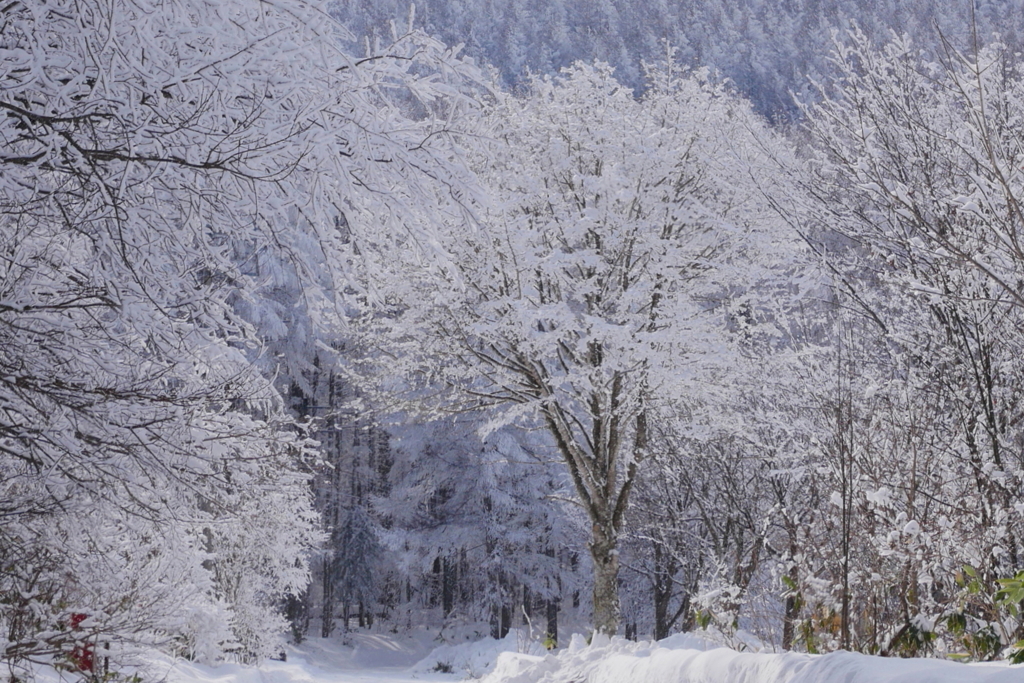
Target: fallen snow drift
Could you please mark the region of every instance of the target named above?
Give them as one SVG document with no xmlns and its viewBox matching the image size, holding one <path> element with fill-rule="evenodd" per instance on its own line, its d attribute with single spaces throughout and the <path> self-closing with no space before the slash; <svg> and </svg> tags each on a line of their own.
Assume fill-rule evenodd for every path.
<svg viewBox="0 0 1024 683">
<path fill-rule="evenodd" d="M 491 671 L 503 653 L 517 653 L 533 655 L 542 655 L 545 651 L 540 642 L 524 637 L 521 631 L 513 630 L 502 640 L 486 639 L 470 642 L 441 645 L 432 650 L 428 655 L 411 668 L 413 672 L 418 673 L 438 671 L 441 666 L 463 678 L 476 679 Z"/>
<path fill-rule="evenodd" d="M 634 643 L 618 639 L 601 641 L 589 646 L 577 635 L 567 649 L 555 655 L 535 656 L 507 652 L 500 655 L 494 670 L 481 683 L 943 683 L 1024 683 L 1024 666 L 990 665 L 969 665 L 934 659 L 891 659 L 838 651 L 827 655 L 746 653 L 720 647 L 707 650 L 701 640 L 681 635 L 658 643 Z"/>
</svg>

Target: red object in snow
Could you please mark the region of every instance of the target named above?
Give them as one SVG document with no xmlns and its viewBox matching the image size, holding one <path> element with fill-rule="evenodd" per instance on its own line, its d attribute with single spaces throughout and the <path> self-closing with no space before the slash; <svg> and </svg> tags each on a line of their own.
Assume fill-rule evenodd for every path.
<svg viewBox="0 0 1024 683">
<path fill-rule="evenodd" d="M 76 646 L 71 653 L 71 658 L 81 671 L 93 672 L 94 668 L 94 655 L 92 645 L 86 644 Z M 82 613 L 72 613 L 70 620 L 70 625 L 72 630 L 78 630 L 81 623 L 87 619 L 89 615 Z"/>
</svg>

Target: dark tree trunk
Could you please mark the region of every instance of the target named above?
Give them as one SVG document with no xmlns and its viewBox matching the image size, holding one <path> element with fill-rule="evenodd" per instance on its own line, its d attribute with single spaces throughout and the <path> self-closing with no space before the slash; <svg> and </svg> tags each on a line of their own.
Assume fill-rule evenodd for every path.
<svg viewBox="0 0 1024 683">
<path fill-rule="evenodd" d="M 546 622 L 545 633 L 546 646 L 550 649 L 557 647 L 558 635 L 558 609 L 562 590 L 561 573 L 553 579 L 548 577 L 547 587 L 550 597 L 543 601 Z M 550 545 L 544 549 L 544 554 L 553 559 L 557 556 L 554 546 Z"/>
<path fill-rule="evenodd" d="M 557 647 L 558 637 L 558 601 L 555 599 L 545 601 L 546 611 L 546 638 L 550 643 L 552 647 Z"/>
<path fill-rule="evenodd" d="M 654 631 L 653 636 L 655 640 L 660 640 L 668 636 L 670 627 L 669 620 L 669 609 L 672 596 L 672 569 L 670 559 L 665 557 L 665 553 L 660 544 L 654 543 L 654 584 L 653 588 L 654 608 Z"/>
<path fill-rule="evenodd" d="M 492 604 L 490 612 L 490 633 L 492 638 L 497 640 L 502 638 L 501 631 L 500 613 L 501 609 L 499 604 Z"/>
<path fill-rule="evenodd" d="M 323 577 L 322 620 L 321 637 L 328 638 L 332 634 L 334 627 L 334 615 L 335 607 L 333 578 L 334 568 L 332 559 L 325 558 L 323 565 Z"/>
<path fill-rule="evenodd" d="M 512 610 L 509 605 L 510 593 L 513 593 L 507 587 L 506 579 L 503 575 L 499 574 L 495 591 L 497 597 L 496 601 L 492 603 L 491 614 L 491 634 L 494 639 L 502 639 L 507 635 L 511 628 L 512 614 Z"/>
<path fill-rule="evenodd" d="M 790 582 L 789 593 L 785 601 L 785 608 L 782 639 L 782 648 L 787 651 L 792 650 L 795 638 L 795 628 L 799 615 L 801 607 L 801 602 L 799 597 L 795 592 L 799 579 L 798 570 L 794 562 L 794 566 L 788 571 L 788 577 Z"/>
<path fill-rule="evenodd" d="M 512 609 L 506 604 L 502 604 L 500 611 L 500 638 L 503 638 L 508 635 L 512 625 Z"/>
<path fill-rule="evenodd" d="M 440 556 L 434 558 L 431 572 L 432 576 L 429 582 L 429 592 L 428 603 L 429 607 L 433 608 L 437 606 L 441 597 L 441 592 L 443 591 L 442 562 Z"/>
<path fill-rule="evenodd" d="M 286 608 L 286 616 L 289 622 L 291 629 L 292 639 L 295 644 L 300 644 L 308 634 L 309 622 L 308 589 L 298 596 L 290 595 L 287 597 Z"/>
<path fill-rule="evenodd" d="M 458 578 L 457 573 L 457 563 L 447 557 L 442 560 L 442 607 L 444 616 L 448 617 L 453 611 Z"/>
</svg>

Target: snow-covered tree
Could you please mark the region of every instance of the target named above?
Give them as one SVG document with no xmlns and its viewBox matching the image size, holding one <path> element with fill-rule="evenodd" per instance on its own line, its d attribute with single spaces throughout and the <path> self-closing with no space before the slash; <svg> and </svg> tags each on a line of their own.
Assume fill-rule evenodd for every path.
<svg viewBox="0 0 1024 683">
<path fill-rule="evenodd" d="M 929 647 L 943 623 L 945 644 L 990 641 L 972 655 L 988 657 L 1013 640 L 1014 628 L 983 601 L 955 599 L 963 565 L 974 566 L 982 585 L 993 591 L 995 578 L 1015 572 L 1022 549 L 1018 505 L 1022 478 L 1020 412 L 1021 253 L 1018 246 L 1021 145 L 1016 130 L 1022 107 L 1021 77 L 1012 57 L 997 48 L 961 53 L 950 47 L 933 59 L 904 37 L 875 48 L 862 33 L 837 46 L 836 69 L 841 75 L 834 93 L 808 111 L 809 129 L 817 146 L 811 190 L 814 241 L 836 276 L 835 378 L 822 405 L 832 435 L 822 444 L 824 491 L 838 508 L 815 525 L 842 543 L 820 559 L 837 582 L 831 586 L 842 619 L 840 645 L 910 653 Z M 858 619 L 848 611 L 850 602 L 867 600 L 876 606 L 869 617 Z M 812 539 L 809 546 L 830 547 Z"/>
<path fill-rule="evenodd" d="M 500 639 L 525 612 L 543 607 L 544 614 L 532 613 L 538 631 L 557 639 L 557 621 L 561 599 L 579 589 L 580 577 L 569 557 L 579 532 L 573 516 L 567 515 L 563 501 L 570 495 L 568 479 L 559 459 L 551 455 L 549 445 L 531 434 L 505 428 L 482 439 L 475 433 L 482 421 L 467 418 L 408 425 L 398 430 L 390 496 L 378 498 L 375 507 L 389 529 L 384 535 L 406 580 L 406 594 L 390 599 L 401 610 L 397 618 L 428 620 L 440 614 L 444 624 L 491 621 L 491 634 Z"/>
<path fill-rule="evenodd" d="M 1024 34 L 1024 15 L 1021 0 L 994 0 L 990 2 L 867 2 L 863 0 L 551 0 L 428 0 L 415 3 L 417 26 L 451 44 L 465 44 L 467 53 L 496 67 L 505 86 L 515 87 L 529 80 L 529 74 L 553 74 L 577 61 L 606 61 L 616 68 L 618 81 L 639 91 L 645 87 L 643 63 L 664 60 L 667 46 L 677 50 L 679 60 L 692 66 L 709 67 L 753 102 L 755 110 L 777 121 L 792 120 L 800 115 L 792 92 L 802 100 L 815 94 L 809 79 L 820 81 L 833 74 L 829 63 L 830 31 L 859 26 L 875 40 L 885 41 L 893 31 L 910 36 L 934 55 L 940 54 L 943 38 L 964 49 L 976 39 L 986 44 L 994 37 L 1017 49 Z M 410 3 L 400 0 L 338 0 L 333 9 L 356 33 L 387 35 L 389 21 L 406 16 Z"/>
<path fill-rule="evenodd" d="M 373 318 L 370 329 L 395 340 L 389 352 L 407 360 L 406 389 L 426 400 L 431 386 L 451 385 L 463 408 L 501 404 L 509 408 L 504 419 L 542 426 L 568 468 L 578 500 L 593 528 L 589 545 L 594 567 L 594 628 L 614 634 L 618 620 L 618 543 L 632 487 L 648 453 L 649 421 L 661 419 L 667 405 L 703 404 L 731 380 L 722 379 L 743 363 L 735 341 L 771 333 L 767 308 L 788 301 L 790 293 L 769 304 L 777 289 L 778 264 L 794 251 L 793 239 L 763 194 L 774 181 L 775 155 L 785 153 L 744 103 L 692 76 L 656 73 L 650 93 L 640 101 L 615 81 L 607 67 L 576 66 L 559 79 L 536 81 L 528 97 L 500 99 L 491 113 L 497 143 L 480 151 L 479 167 L 495 199 L 478 209 L 475 229 L 454 225 L 440 240 L 448 258 L 427 268 L 402 262 L 402 279 L 387 291 L 394 312 Z"/>
<path fill-rule="evenodd" d="M 339 318 L 334 299 L 345 287 L 345 226 L 380 236 L 400 225 L 403 237 L 428 245 L 428 209 L 453 192 L 461 178 L 446 133 L 463 98 L 449 84 L 464 66 L 437 43 L 413 32 L 354 56 L 341 48 L 342 29 L 314 2 L 288 0 L 273 5 L 199 0 L 175 3 L 126 0 L 70 2 L 15 2 L 0 11 L 0 497 L 4 522 L 0 531 L 1 656 L 7 661 L 35 661 L 67 653 L 84 640 L 110 642 L 114 658 L 122 645 L 173 640 L 194 654 L 196 645 L 238 643 L 242 657 L 266 655 L 279 622 L 262 614 L 306 581 L 305 552 L 317 541 L 305 480 L 295 469 L 312 455 L 269 380 L 257 371 L 258 335 L 285 337 L 281 329 L 301 314 L 314 327 L 327 328 Z"/>
</svg>

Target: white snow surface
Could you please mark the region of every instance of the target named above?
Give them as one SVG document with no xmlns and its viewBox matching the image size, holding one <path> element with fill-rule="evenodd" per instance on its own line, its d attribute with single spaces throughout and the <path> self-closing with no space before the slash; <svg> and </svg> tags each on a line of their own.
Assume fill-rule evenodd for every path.
<svg viewBox="0 0 1024 683">
<path fill-rule="evenodd" d="M 513 632 L 507 639 L 438 645 L 427 631 L 400 638 L 384 634 L 352 634 L 347 645 L 335 640 L 310 639 L 300 647 L 289 648 L 287 661 L 268 661 L 256 668 L 229 663 L 213 667 L 155 655 L 141 671 L 144 680 L 160 683 L 403 683 L 478 680 L 482 683 L 1024 683 L 1024 665 L 988 664 L 967 664 L 931 659 L 892 659 L 842 652 L 820 655 L 742 652 L 718 646 L 693 635 L 680 634 L 656 643 L 599 638 L 590 646 L 577 634 L 563 650 L 544 655 L 538 643 Z M 36 670 L 36 683 L 72 683 L 79 678 L 47 669 Z M 451 674 L 436 671 L 439 662 L 451 667 Z"/>
<path fill-rule="evenodd" d="M 493 670 L 501 654 L 521 654 L 538 656 L 545 653 L 544 647 L 534 639 L 529 638 L 522 631 L 512 630 L 503 640 L 486 639 L 477 641 L 454 644 L 447 644 L 437 647 L 413 667 L 413 672 L 428 672 L 437 670 L 438 664 L 444 664 L 451 668 L 452 672 L 468 679 L 478 679 Z"/>
<path fill-rule="evenodd" d="M 481 683 L 665 683 L 1024 683 L 1024 666 L 967 664 L 931 659 L 891 659 L 845 652 L 816 655 L 793 653 L 744 653 L 722 647 L 714 647 L 691 635 L 679 635 L 656 643 L 601 639 L 588 646 L 581 637 L 575 635 L 569 646 L 559 653 L 542 657 L 507 652 L 500 656 L 494 671 L 482 679 Z"/>
</svg>

